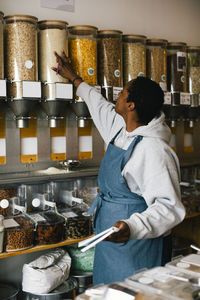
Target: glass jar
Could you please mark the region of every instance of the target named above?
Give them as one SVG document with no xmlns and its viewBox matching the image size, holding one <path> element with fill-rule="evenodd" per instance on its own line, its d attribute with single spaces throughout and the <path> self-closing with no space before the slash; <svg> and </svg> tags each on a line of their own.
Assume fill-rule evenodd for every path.
<svg viewBox="0 0 200 300">
<path fill-rule="evenodd" d="M 102 30 L 98 32 L 98 81 L 101 86 L 107 87 L 111 86 L 120 87 L 122 86 L 122 32 L 118 30 Z"/>
<path fill-rule="evenodd" d="M 139 76 L 146 76 L 146 36 L 140 35 L 123 35 L 123 83 L 124 85 L 129 81 Z"/>
<path fill-rule="evenodd" d="M 43 82 L 51 83 L 60 82 L 67 82 L 68 80 L 57 74 L 50 68 L 57 65 L 56 58 L 54 52 L 55 50 L 61 56 L 63 50 L 68 57 L 68 38 L 67 27 L 68 23 L 63 21 L 51 20 L 44 20 L 38 22 L 38 26 L 39 30 L 38 37 L 39 71 L 39 79 Z"/>
<path fill-rule="evenodd" d="M 188 46 L 187 49 L 187 68 L 188 74 L 187 72 L 188 84 L 188 92 L 192 94 L 200 94 L 200 46 Z"/>
<path fill-rule="evenodd" d="M 97 85 L 97 41 L 96 36 L 97 32 L 97 28 L 93 26 L 87 25 L 77 25 L 75 26 L 68 27 L 69 33 L 69 55 L 71 59 L 73 68 L 78 75 L 82 77 L 85 82 L 92 85 Z"/>
<path fill-rule="evenodd" d="M 4 79 L 4 21 L 3 19 L 4 13 L 0 11 L 0 79 Z"/>
<path fill-rule="evenodd" d="M 187 92 L 186 63 L 186 43 L 178 42 L 172 42 L 167 44 L 167 85 L 168 91 L 173 93 L 180 92 Z"/>
<path fill-rule="evenodd" d="M 37 23 L 38 19 L 36 17 L 27 15 L 12 15 L 4 17 L 5 23 L 5 77 L 10 81 L 12 81 L 12 85 L 9 85 L 8 90 L 8 96 L 12 96 L 14 98 L 22 98 L 22 81 L 34 81 L 38 80 L 38 66 L 37 43 Z"/>
<path fill-rule="evenodd" d="M 159 84 L 163 90 L 163 91 L 167 91 L 167 53 L 166 49 L 167 45 L 167 40 L 159 39 L 148 39 L 146 43 L 147 55 L 147 76 L 151 79 Z"/>
</svg>

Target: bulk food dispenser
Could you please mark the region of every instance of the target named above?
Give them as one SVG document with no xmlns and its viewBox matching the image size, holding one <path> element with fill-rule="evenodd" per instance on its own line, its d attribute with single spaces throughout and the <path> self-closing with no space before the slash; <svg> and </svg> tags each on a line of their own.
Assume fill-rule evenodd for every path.
<svg viewBox="0 0 200 300">
<path fill-rule="evenodd" d="M 181 42 L 172 42 L 167 44 L 167 89 L 169 93 L 169 99 L 165 103 L 165 112 L 170 123 L 171 128 L 176 128 L 176 122 L 180 117 L 182 115 L 184 106 L 190 103 L 189 102 L 185 94 L 187 90 L 186 73 L 186 44 Z"/>
<path fill-rule="evenodd" d="M 78 75 L 87 83 L 94 86 L 99 90 L 99 87 L 97 87 L 97 41 L 96 37 L 97 33 L 97 28 L 93 26 L 87 25 L 78 25 L 69 27 L 69 56 L 71 60 L 73 68 Z M 88 109 L 83 99 L 76 97 L 72 104 L 72 108 L 77 118 L 78 130 L 78 145 L 79 143 L 78 158 L 81 159 L 91 159 L 93 154 L 92 153 L 92 122 L 90 114 Z"/>
<path fill-rule="evenodd" d="M 146 76 L 146 37 L 142 35 L 124 35 L 122 36 L 123 40 L 123 83 L 124 85 L 129 81 L 139 76 Z"/>
<path fill-rule="evenodd" d="M 168 91 L 167 90 L 167 53 L 166 49 L 167 45 L 167 40 L 159 39 L 148 39 L 146 44 L 147 50 L 147 76 L 152 80 L 158 83 L 164 92 Z"/>
<path fill-rule="evenodd" d="M 188 109 L 188 113 L 189 127 L 193 127 L 194 125 L 194 121 L 198 118 L 199 114 L 199 104 L 200 84 L 200 47 L 198 46 L 188 46 L 187 49 L 187 83 L 188 87 L 187 89 L 189 93 L 190 97 L 190 105 Z"/>
<path fill-rule="evenodd" d="M 67 103 L 73 99 L 73 92 L 72 85 L 68 81 L 68 80 L 62 77 L 51 69 L 51 67 L 56 65 L 56 58 L 54 52 L 55 50 L 60 56 L 64 50 L 66 55 L 68 55 L 68 36 L 67 27 L 68 23 L 63 21 L 51 20 L 45 20 L 38 22 L 39 34 L 38 32 L 39 73 L 39 77 L 42 83 L 42 106 L 48 116 L 49 126 L 53 128 L 60 126 L 60 120 L 63 120 L 67 110 Z"/>
<path fill-rule="evenodd" d="M 36 105 L 41 96 L 41 89 L 40 82 L 37 82 L 38 78 L 38 64 L 37 41 L 37 17 L 26 15 L 12 15 L 4 17 L 5 23 L 5 76 L 8 81 L 8 104 L 16 117 L 17 128 L 24 128 L 28 127 L 31 118 L 30 113 L 33 112 Z"/>
<path fill-rule="evenodd" d="M 98 32 L 98 82 L 102 88 L 102 93 L 109 102 L 115 102 L 118 94 L 122 89 L 122 32 L 118 30 L 102 30 Z"/>
</svg>

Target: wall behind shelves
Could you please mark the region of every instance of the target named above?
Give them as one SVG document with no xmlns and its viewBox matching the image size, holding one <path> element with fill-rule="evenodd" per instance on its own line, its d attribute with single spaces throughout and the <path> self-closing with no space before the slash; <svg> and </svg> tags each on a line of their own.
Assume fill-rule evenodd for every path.
<svg viewBox="0 0 200 300">
<path fill-rule="evenodd" d="M 169 41 L 178 41 L 185 42 L 189 45 L 200 45 L 200 37 L 199 33 L 200 23 L 200 0 L 100 0 L 75 0 L 75 12 L 69 12 L 45 8 L 40 8 L 40 0 L 0 0 L 0 10 L 4 12 L 5 15 L 12 14 L 30 14 L 36 16 L 39 20 L 46 19 L 52 19 L 65 20 L 71 25 L 78 25 L 85 24 L 97 26 L 100 29 L 117 29 L 122 30 L 124 34 L 143 34 L 150 38 L 163 38 Z"/>
</svg>

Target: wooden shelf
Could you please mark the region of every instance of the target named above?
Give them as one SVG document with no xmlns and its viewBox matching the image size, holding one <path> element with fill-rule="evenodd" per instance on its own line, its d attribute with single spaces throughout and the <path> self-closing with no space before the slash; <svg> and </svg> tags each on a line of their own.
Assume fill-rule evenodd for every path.
<svg viewBox="0 0 200 300">
<path fill-rule="evenodd" d="M 186 215 L 185 218 L 186 219 L 193 218 L 199 216 L 200 216 L 200 212 L 196 213 L 194 213 L 190 215 Z"/>
<path fill-rule="evenodd" d="M 60 247 L 68 245 L 75 244 L 85 239 L 90 238 L 88 237 L 84 237 L 86 238 L 78 239 L 68 239 L 63 241 L 59 243 L 46 245 L 42 245 L 36 246 L 23 250 L 19 251 L 7 252 L 0 253 L 0 259 L 18 255 L 30 253 L 44 250 L 53 248 Z"/>
</svg>

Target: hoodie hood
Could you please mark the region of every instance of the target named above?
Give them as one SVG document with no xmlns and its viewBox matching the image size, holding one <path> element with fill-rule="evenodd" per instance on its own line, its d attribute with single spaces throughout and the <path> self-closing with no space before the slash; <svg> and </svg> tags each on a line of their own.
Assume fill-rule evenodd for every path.
<svg viewBox="0 0 200 300">
<path fill-rule="evenodd" d="M 155 118 L 150 122 L 149 121 L 148 125 L 141 126 L 135 129 L 134 131 L 130 132 L 126 132 L 126 135 L 130 137 L 132 137 L 137 135 L 141 135 L 145 137 L 159 138 L 163 140 L 167 143 L 169 143 L 171 136 L 171 131 L 169 127 L 167 125 L 165 121 L 165 116 L 163 112 L 162 112 L 160 116 L 161 117 Z"/>
</svg>

